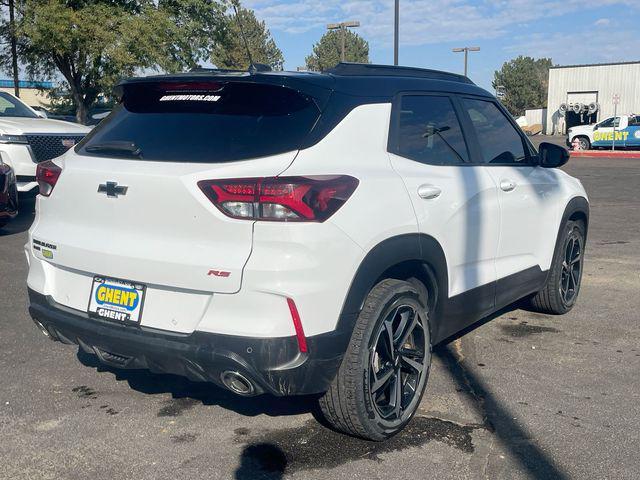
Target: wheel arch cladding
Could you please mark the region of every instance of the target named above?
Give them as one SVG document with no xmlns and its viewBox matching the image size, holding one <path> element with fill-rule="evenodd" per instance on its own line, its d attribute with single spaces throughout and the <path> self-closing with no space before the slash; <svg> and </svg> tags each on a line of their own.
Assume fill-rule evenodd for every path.
<svg viewBox="0 0 640 480">
<path fill-rule="evenodd" d="M 568 221 L 573 220 L 573 221 L 580 220 L 584 223 L 585 231 L 585 242 L 586 240 L 589 223 L 589 204 L 586 198 L 582 197 L 573 197 L 568 203 L 563 214 L 558 231 L 558 236 L 559 238 L 563 227 Z"/>
<path fill-rule="evenodd" d="M 561 244 L 563 237 L 563 231 L 568 221 L 573 221 L 578 220 L 583 221 L 585 230 L 585 242 L 586 244 L 589 221 L 589 204 L 586 198 L 580 196 L 572 198 L 568 203 L 565 209 L 558 227 L 553 258 L 555 258 L 556 253 Z M 549 270 L 550 273 L 551 268 Z"/>
<path fill-rule="evenodd" d="M 438 314 L 448 295 L 448 279 L 446 259 L 443 249 L 434 238 L 425 234 L 412 233 L 397 236 L 386 239 L 372 248 L 362 261 L 355 274 L 344 302 L 338 322 L 337 330 L 343 333 L 345 337 L 350 337 L 353 328 L 367 296 L 373 287 L 381 280 L 388 277 L 406 280 L 416 278 L 423 282 L 429 293 L 436 301 L 430 301 L 429 310 L 432 323 L 434 318 L 440 318 Z M 438 329 L 436 325 L 431 324 L 431 328 Z"/>
</svg>

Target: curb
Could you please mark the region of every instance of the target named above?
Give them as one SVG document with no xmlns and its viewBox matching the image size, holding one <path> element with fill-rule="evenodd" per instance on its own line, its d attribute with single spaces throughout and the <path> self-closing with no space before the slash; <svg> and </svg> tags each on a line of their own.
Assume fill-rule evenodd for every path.
<svg viewBox="0 0 640 480">
<path fill-rule="evenodd" d="M 570 151 L 570 157 L 597 157 L 620 158 L 635 158 L 640 159 L 640 151 L 622 151 L 600 150 L 587 150 L 583 151 Z"/>
</svg>

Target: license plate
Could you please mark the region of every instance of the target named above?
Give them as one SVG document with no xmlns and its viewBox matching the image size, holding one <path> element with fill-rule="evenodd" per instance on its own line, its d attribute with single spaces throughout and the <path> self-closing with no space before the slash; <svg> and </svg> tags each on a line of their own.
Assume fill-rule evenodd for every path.
<svg viewBox="0 0 640 480">
<path fill-rule="evenodd" d="M 99 318 L 109 320 L 128 323 L 140 323 L 144 301 L 146 286 L 122 280 L 98 276 L 94 276 L 88 310 L 89 315 Z"/>
</svg>

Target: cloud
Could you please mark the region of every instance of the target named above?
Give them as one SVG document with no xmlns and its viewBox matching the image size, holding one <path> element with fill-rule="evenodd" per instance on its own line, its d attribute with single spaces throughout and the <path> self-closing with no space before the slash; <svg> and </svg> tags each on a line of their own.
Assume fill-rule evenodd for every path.
<svg viewBox="0 0 640 480">
<path fill-rule="evenodd" d="M 602 26 L 606 26 L 610 25 L 611 21 L 610 19 L 606 18 L 600 18 L 594 22 L 594 25 L 599 27 Z"/>
<path fill-rule="evenodd" d="M 624 61 L 628 60 L 629 51 L 621 46 L 627 44 L 629 39 L 638 34 L 636 29 L 603 30 L 594 29 L 572 30 L 569 45 L 567 41 L 567 36 L 563 31 L 550 34 L 541 34 L 537 33 L 525 36 L 515 37 L 513 43 L 504 49 L 508 52 L 537 57 L 551 57 L 556 65 L 591 63 L 602 63 Z M 594 48 L 571 48 L 571 45 L 592 45 Z"/>
<path fill-rule="evenodd" d="M 522 25 L 600 7 L 617 6 L 640 10 L 640 1 L 635 0 L 418 0 L 401 0 L 401 21 L 400 40 L 403 45 L 419 46 L 447 42 L 492 39 L 504 36 L 512 30 L 523 29 Z M 393 0 L 244 0 L 245 4 L 254 9 L 259 17 L 266 21 L 271 30 L 292 33 L 303 33 L 323 26 L 327 23 L 346 20 L 359 20 L 362 26 L 358 31 L 373 43 L 387 45 L 391 43 L 393 24 Z"/>
</svg>

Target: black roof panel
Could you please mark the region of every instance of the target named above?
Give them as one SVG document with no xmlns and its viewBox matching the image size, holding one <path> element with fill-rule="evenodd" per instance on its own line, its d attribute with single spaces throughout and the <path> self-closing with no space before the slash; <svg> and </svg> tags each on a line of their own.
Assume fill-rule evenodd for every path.
<svg viewBox="0 0 640 480">
<path fill-rule="evenodd" d="M 227 81 L 236 81 L 265 83 L 293 88 L 323 101 L 327 99 L 332 90 L 348 95 L 364 97 L 379 97 L 382 102 L 403 91 L 427 91 L 460 93 L 484 96 L 492 95 L 474 84 L 469 78 L 458 74 L 420 68 L 367 64 L 340 63 L 334 68 L 321 73 L 314 72 L 268 71 L 255 72 L 209 69 L 199 69 L 195 71 L 173 74 L 131 78 L 122 81 L 119 86 L 135 83 L 180 82 L 196 82 L 208 79 L 223 79 Z"/>
</svg>

